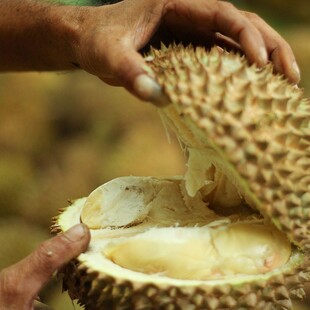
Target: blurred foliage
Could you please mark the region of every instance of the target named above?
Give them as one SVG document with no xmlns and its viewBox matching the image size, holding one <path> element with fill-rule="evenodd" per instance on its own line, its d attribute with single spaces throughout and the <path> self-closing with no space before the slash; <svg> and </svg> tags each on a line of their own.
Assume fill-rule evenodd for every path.
<svg viewBox="0 0 310 310">
<path fill-rule="evenodd" d="M 269 20 L 275 19 L 276 20 L 282 20 L 282 24 L 289 23 L 309 23 L 310 11 L 310 1 L 308 0 L 252 0 L 231 0 L 230 2 L 235 3 L 238 7 L 242 7 L 263 15 Z"/>
<path fill-rule="evenodd" d="M 52 73 L 0 74 L 0 211 L 0 236 L 2 244 L 0 252 L 0 268 L 10 265 L 30 253 L 39 242 L 48 238 L 51 218 L 57 214 L 57 210 L 67 205 L 67 200 L 87 195 L 98 186 L 115 177 L 125 175 L 167 175 L 182 174 L 184 170 L 184 158 L 178 143 L 172 135 L 170 144 L 163 126 L 156 110 L 151 104 L 141 102 L 120 88 L 113 88 L 103 84 L 99 79 L 82 72 L 76 72 L 70 74 Z M 62 295 L 60 284 L 54 281 L 42 293 L 43 300 L 58 310 L 74 309 L 67 295 Z M 80 308 L 75 304 L 75 310 Z"/>
<path fill-rule="evenodd" d="M 68 199 L 87 195 L 95 188 L 106 181 L 121 175 L 164 175 L 181 174 L 184 170 L 184 159 L 177 142 L 173 136 L 171 145 L 167 140 L 165 131 L 154 107 L 149 104 L 140 102 L 120 88 L 114 88 L 104 85 L 99 79 L 82 72 L 69 73 L 46 73 L 0 74 L 0 236 L 2 246 L 0 252 L 0 268 L 10 265 L 25 256 L 41 241 L 49 237 L 50 218 L 57 214 L 57 209 L 65 206 Z M 293 48 L 302 73 L 301 86 L 305 88 L 305 94 L 310 97 L 310 31 L 309 20 L 305 15 L 309 16 L 309 4 L 307 0 L 291 1 L 262 0 L 258 1 L 233 1 L 238 7 L 258 12 L 286 38 Z M 53 280 L 42 294 L 43 301 L 59 310 L 80 309 L 77 305 L 73 306 L 67 295 L 61 293 L 60 281 Z"/>
</svg>

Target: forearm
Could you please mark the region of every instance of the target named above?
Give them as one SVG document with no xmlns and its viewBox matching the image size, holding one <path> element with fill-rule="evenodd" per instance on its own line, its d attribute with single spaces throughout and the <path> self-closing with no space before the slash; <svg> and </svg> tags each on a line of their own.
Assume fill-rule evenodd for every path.
<svg viewBox="0 0 310 310">
<path fill-rule="evenodd" d="M 118 0 L 0 0 L 0 71 L 51 70 L 64 70 L 80 68 L 113 85 L 122 85 L 134 94 L 145 100 L 152 100 L 154 92 L 158 93 L 159 87 L 144 73 L 145 61 L 138 51 L 152 42 L 158 35 L 163 39 L 168 32 L 171 38 L 187 42 L 192 40 L 196 43 L 204 45 L 218 43 L 224 47 L 241 49 L 249 61 L 263 67 L 269 59 L 274 62 L 275 71 L 286 74 L 292 83 L 298 83 L 300 76 L 293 52 L 281 36 L 255 14 L 240 11 L 226 1 L 186 0 L 125 0 L 112 5 L 99 6 L 103 4 L 114 3 Z M 220 42 L 218 33 L 224 41 Z M 71 3 L 79 5 L 65 5 Z"/>
<path fill-rule="evenodd" d="M 79 43 L 80 20 L 82 17 L 80 13 L 81 8 L 73 6 L 64 6 L 47 3 L 43 1 L 29 0 L 0 0 L 0 71 L 51 70 L 66 70 L 76 68 L 76 61 L 75 48 Z"/>
</svg>

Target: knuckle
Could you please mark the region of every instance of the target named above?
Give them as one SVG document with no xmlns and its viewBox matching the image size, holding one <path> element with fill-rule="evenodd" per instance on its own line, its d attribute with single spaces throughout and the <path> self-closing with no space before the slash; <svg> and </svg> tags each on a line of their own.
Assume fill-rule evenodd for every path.
<svg viewBox="0 0 310 310">
<path fill-rule="evenodd" d="M 273 40 L 275 41 L 272 49 L 272 53 L 278 55 L 284 53 L 292 53 L 292 50 L 290 46 L 284 39 L 280 38 L 276 39 Z"/>
<path fill-rule="evenodd" d="M 122 78 L 122 79 L 126 77 L 129 70 L 128 65 L 128 60 L 126 56 L 122 56 L 117 65 L 114 69 L 115 69 L 115 74 L 116 74 L 118 78 Z"/>
<path fill-rule="evenodd" d="M 222 1 L 218 1 L 218 5 L 220 9 L 236 10 L 236 9 L 235 5 L 230 2 Z"/>
<path fill-rule="evenodd" d="M 164 0 L 162 1 L 163 9 L 163 14 L 165 14 L 169 12 L 169 11 L 173 11 L 173 10 L 176 6 L 177 5 L 174 0 Z"/>
<path fill-rule="evenodd" d="M 283 39 L 282 40 L 282 41 L 280 45 L 280 49 L 285 50 L 286 52 L 288 51 L 292 52 L 292 51 L 291 47 L 289 43 Z"/>
<path fill-rule="evenodd" d="M 262 23 L 263 21 L 261 17 L 257 14 L 255 13 L 250 12 L 248 13 L 249 15 L 250 22 L 251 21 L 255 23 Z"/>
<path fill-rule="evenodd" d="M 130 61 L 129 57 L 124 55 L 119 61 L 117 65 L 114 69 L 114 72 L 116 77 L 122 84 L 126 85 L 130 84 L 131 80 L 131 78 L 134 74 L 132 66 L 130 66 Z"/>
<path fill-rule="evenodd" d="M 230 27 L 232 32 L 235 33 L 236 37 L 237 37 L 237 41 L 239 41 L 241 36 L 245 33 L 247 32 L 251 32 L 253 35 L 253 30 L 255 31 L 252 26 L 246 19 L 243 19 L 239 18 L 241 19 L 236 19 L 231 23 Z"/>
<path fill-rule="evenodd" d="M 247 12 L 245 13 L 248 18 L 252 21 L 260 21 L 261 19 L 261 18 L 258 14 L 251 12 Z"/>
<path fill-rule="evenodd" d="M 257 21 L 261 21 L 263 19 L 256 13 L 251 12 L 250 14 L 251 18 Z"/>
<path fill-rule="evenodd" d="M 62 255 L 63 253 L 70 252 L 75 248 L 75 243 L 71 240 L 66 237 L 67 236 L 63 234 L 56 237 L 57 239 L 57 246 L 58 254 Z"/>
</svg>

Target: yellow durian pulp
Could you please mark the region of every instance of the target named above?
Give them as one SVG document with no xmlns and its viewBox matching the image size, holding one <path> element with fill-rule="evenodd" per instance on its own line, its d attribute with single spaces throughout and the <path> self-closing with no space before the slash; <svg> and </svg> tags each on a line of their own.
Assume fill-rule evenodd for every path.
<svg viewBox="0 0 310 310">
<path fill-rule="evenodd" d="M 208 207 L 210 203 L 204 199 L 211 195 L 217 186 L 210 187 L 210 183 L 217 183 L 213 178 L 203 182 L 199 186 L 193 185 L 200 182 L 193 171 L 194 167 L 189 167 L 186 182 L 181 178 L 162 179 L 151 177 L 124 177 L 115 179 L 103 185 L 92 192 L 86 200 L 81 213 L 81 220 L 96 232 L 95 239 L 97 250 L 103 258 L 123 268 L 145 274 L 187 280 L 201 280 L 220 279 L 238 275 L 254 275 L 267 273 L 286 264 L 291 256 L 291 245 L 285 235 L 277 230 L 273 225 L 266 223 L 262 217 L 250 209 L 240 208 L 239 213 L 224 217 L 218 214 Z M 187 192 L 187 188 L 196 188 L 190 196 Z M 243 203 L 241 197 L 235 207 Z M 99 246 L 102 232 L 102 246 Z"/>
<path fill-rule="evenodd" d="M 289 260 L 291 250 L 290 244 L 284 236 L 273 228 L 259 224 L 235 224 L 217 229 L 193 228 L 173 228 L 155 229 L 127 238 L 122 238 L 115 243 L 111 242 L 103 252 L 105 256 L 115 263 L 125 268 L 139 272 L 150 274 L 158 274 L 163 276 L 181 279 L 201 280 L 220 279 L 226 276 L 263 274 L 283 265 Z"/>
</svg>

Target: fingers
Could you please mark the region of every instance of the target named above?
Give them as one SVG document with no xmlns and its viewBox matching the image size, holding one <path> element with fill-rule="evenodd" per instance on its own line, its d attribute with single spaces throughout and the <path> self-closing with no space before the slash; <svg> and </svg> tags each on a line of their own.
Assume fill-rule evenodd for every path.
<svg viewBox="0 0 310 310">
<path fill-rule="evenodd" d="M 161 91 L 160 86 L 146 74 L 144 69 L 146 65 L 142 56 L 136 51 L 134 47 L 129 44 L 123 42 L 111 46 L 107 58 L 112 74 L 115 78 L 112 82 L 118 81 L 128 90 L 136 96 L 143 100 L 152 102 L 158 106 L 164 105 L 165 98 Z M 118 58 L 114 56 L 118 54 Z"/>
<path fill-rule="evenodd" d="M 36 293 L 40 288 L 39 286 L 48 281 L 53 273 L 63 265 L 86 250 L 90 239 L 90 234 L 88 228 L 83 224 L 77 224 L 66 232 L 44 242 L 31 254 L 21 262 L 26 269 L 24 274 L 32 277 L 34 282 L 36 283 L 37 289 L 33 288 Z M 30 270 L 28 266 L 33 266 Z"/>
<path fill-rule="evenodd" d="M 163 95 L 161 88 L 155 81 L 146 74 L 142 74 L 135 77 L 133 85 L 133 92 L 137 95 L 143 100 L 145 100 L 149 101 L 153 103 L 157 106 L 160 107 L 164 106 L 168 104 L 167 98 Z"/>
<path fill-rule="evenodd" d="M 124 1 L 115 6 L 105 7 L 95 10 L 90 10 L 91 21 L 95 20 L 95 26 L 92 21 L 88 26 L 80 29 L 94 29 L 83 34 L 77 55 L 82 68 L 112 85 L 121 85 L 142 100 L 151 101 L 161 106 L 166 104 L 166 99 L 163 95 L 159 86 L 145 72 L 145 62 L 143 58 L 137 51 L 144 47 L 161 28 L 169 30 L 169 34 L 185 42 L 187 36 L 191 41 L 196 37 L 191 34 L 197 34 L 206 41 L 212 41 L 234 50 L 242 50 L 250 62 L 262 66 L 266 64 L 269 57 L 273 62 L 277 71 L 285 73 L 294 83 L 300 79 L 292 51 L 286 42 L 262 20 L 239 10 L 228 2 L 212 0 L 200 0 L 192 1 L 184 0 L 136 1 Z M 97 18 L 100 11 L 106 18 Z"/>
<path fill-rule="evenodd" d="M 233 51 L 238 52 L 241 54 L 243 54 L 243 52 L 241 46 L 236 42 L 228 37 L 218 33 L 215 34 L 215 39 L 216 45 L 221 47 L 229 51 Z"/>
<path fill-rule="evenodd" d="M 237 9 L 231 4 L 226 2 L 218 1 L 217 3 L 216 10 L 213 14 L 213 25 L 217 31 L 231 38 L 239 44 L 243 50 L 250 62 L 256 62 L 260 67 L 266 64 L 268 59 L 267 54 L 265 43 L 263 38 L 261 34 L 255 26 Z"/>
<path fill-rule="evenodd" d="M 199 0 L 190 2 L 186 0 L 170 0 L 170 5 L 165 7 L 167 11 L 165 17 L 170 27 L 176 26 L 176 30 L 179 28 L 184 29 L 185 26 L 193 32 L 198 30 L 199 32 L 203 31 L 207 36 L 211 34 L 214 36 L 217 32 L 229 38 L 236 42 L 240 46 L 250 62 L 254 62 L 261 66 L 265 65 L 267 62 L 267 52 L 264 40 L 261 34 L 255 26 L 236 8 L 230 2 L 218 1 L 211 1 Z"/>
<path fill-rule="evenodd" d="M 288 43 L 271 27 L 261 18 L 255 14 L 247 12 L 242 12 L 249 20 L 260 32 L 264 40 L 270 59 L 273 63 L 276 72 L 285 74 L 292 83 L 298 83 L 300 79 L 300 72 L 297 64 L 292 50 Z"/>
<path fill-rule="evenodd" d="M 144 0 L 139 0 L 135 1 L 124 1 L 116 5 L 97 8 L 97 10 L 92 9 L 88 9 L 87 13 L 90 17 L 87 26 L 80 28 L 87 29 L 92 29 L 92 31 L 83 32 L 81 36 L 81 43 L 76 51 L 78 61 L 83 69 L 95 75 L 108 84 L 115 86 L 122 86 L 139 98 L 146 101 L 156 102 L 162 96 L 160 86 L 154 81 L 147 76 L 144 69 L 146 65 L 142 55 L 137 52 L 148 43 L 160 23 L 161 13 L 162 1 Z"/>
<path fill-rule="evenodd" d="M 18 263 L 4 270 L 0 274 L 0 301 L 6 304 L 16 305 L 15 309 L 29 309 L 24 304 L 32 305 L 33 301 L 44 284 L 49 280 L 53 273 L 59 269 L 63 265 L 87 249 L 88 244 L 90 240 L 90 234 L 88 229 L 84 224 L 80 224 L 73 227 L 68 231 L 42 243 L 34 252 Z"/>
<path fill-rule="evenodd" d="M 269 59 L 274 63 L 275 71 L 283 73 L 288 77 L 290 81 L 295 83 L 299 81 L 299 71 L 292 50 L 282 37 L 265 22 L 255 14 L 243 12 L 234 7 L 231 3 L 223 1 L 212 1 L 198 0 L 194 2 L 189 2 L 185 0 L 170 0 L 166 15 L 167 22 L 171 29 L 174 25 L 176 30 L 181 30 L 186 34 L 191 33 L 202 33 L 201 37 L 210 37 L 210 33 L 214 38 L 216 43 L 224 47 L 235 50 L 241 49 L 251 63 L 255 63 L 261 66 L 265 65 Z"/>
</svg>

